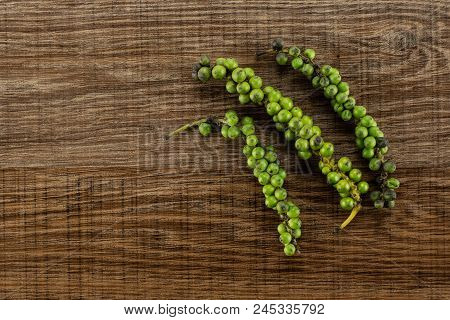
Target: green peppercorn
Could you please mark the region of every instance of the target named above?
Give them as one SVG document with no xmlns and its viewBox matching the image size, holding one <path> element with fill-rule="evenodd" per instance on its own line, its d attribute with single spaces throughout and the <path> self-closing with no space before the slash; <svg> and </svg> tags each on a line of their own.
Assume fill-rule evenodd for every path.
<svg viewBox="0 0 450 320">
<path fill-rule="evenodd" d="M 255 147 L 252 151 L 252 156 L 256 159 L 262 159 L 264 157 L 265 153 L 265 152 L 264 148 L 260 147 Z"/>
<path fill-rule="evenodd" d="M 270 196 L 266 197 L 265 201 L 265 205 L 269 208 L 275 208 L 277 204 L 278 201 L 277 200 L 274 196 Z"/>
<path fill-rule="evenodd" d="M 310 48 L 303 50 L 303 54 L 310 60 L 313 60 L 315 57 L 315 51 L 312 49 L 308 49 Z"/>
<path fill-rule="evenodd" d="M 239 118 L 236 112 L 232 110 L 230 110 L 226 112 L 225 117 L 226 121 L 229 126 L 234 126 L 238 124 L 239 120 Z"/>
<path fill-rule="evenodd" d="M 388 152 L 389 148 L 387 146 L 385 147 L 381 147 L 380 149 L 380 153 L 384 155 L 385 154 Z"/>
<path fill-rule="evenodd" d="M 256 146 L 258 143 L 259 142 L 257 136 L 255 135 L 250 135 L 246 137 L 246 144 L 252 147 Z"/>
<path fill-rule="evenodd" d="M 314 135 L 310 138 L 309 142 L 312 150 L 318 150 L 322 147 L 324 143 L 323 138 L 319 135 Z"/>
<path fill-rule="evenodd" d="M 296 218 L 292 218 L 288 220 L 288 226 L 292 229 L 300 229 L 301 227 L 301 223 L 300 219 Z"/>
<path fill-rule="evenodd" d="M 376 200 L 374 203 L 374 207 L 378 209 L 379 209 L 383 208 L 385 203 L 384 200 L 378 199 L 380 200 Z"/>
<path fill-rule="evenodd" d="M 332 185 L 335 185 L 341 178 L 341 176 L 336 172 L 331 172 L 327 174 L 327 182 Z"/>
<path fill-rule="evenodd" d="M 300 49 L 298 47 L 294 46 L 290 48 L 289 49 L 289 55 L 293 56 L 294 57 L 298 57 L 300 54 Z"/>
<path fill-rule="evenodd" d="M 311 117 L 306 115 L 304 115 L 301 119 L 301 124 L 302 122 L 303 126 L 311 126 L 312 128 L 313 124 L 313 121 Z"/>
<path fill-rule="evenodd" d="M 369 169 L 372 171 L 378 171 L 381 167 L 382 163 L 380 159 L 376 158 L 372 158 L 369 163 Z"/>
<path fill-rule="evenodd" d="M 328 166 L 324 166 L 321 170 L 321 171 L 323 175 L 327 175 L 331 172 L 331 168 Z"/>
<path fill-rule="evenodd" d="M 361 138 L 357 138 L 355 139 L 355 143 L 357 147 L 357 148 L 361 150 L 364 149 L 364 140 Z"/>
<path fill-rule="evenodd" d="M 279 103 L 282 108 L 288 110 L 288 111 L 292 109 L 293 107 L 293 103 L 292 99 L 291 99 L 287 97 L 282 97 L 281 99 L 280 97 Z"/>
<path fill-rule="evenodd" d="M 276 130 L 280 132 L 284 132 L 285 131 L 285 127 L 284 124 L 277 122 L 276 121 L 275 126 Z"/>
<path fill-rule="evenodd" d="M 228 70 L 232 71 L 237 68 L 238 68 L 238 64 L 236 60 L 232 58 L 227 58 L 224 63 L 224 65 Z"/>
<path fill-rule="evenodd" d="M 278 102 L 280 100 L 281 96 L 281 94 L 279 90 L 274 90 L 270 92 L 269 91 L 268 98 L 269 102 Z"/>
<path fill-rule="evenodd" d="M 199 69 L 197 75 L 198 79 L 203 82 L 207 82 L 210 79 L 211 75 L 211 69 L 208 67 L 203 67 Z"/>
<path fill-rule="evenodd" d="M 286 140 L 287 141 L 291 141 L 295 139 L 295 133 L 291 130 L 289 129 L 284 132 L 284 136 Z"/>
<path fill-rule="evenodd" d="M 308 151 L 309 149 L 309 144 L 308 140 L 302 138 L 298 138 L 295 143 L 295 147 L 297 150 L 304 151 Z"/>
<path fill-rule="evenodd" d="M 383 198 L 386 202 L 387 201 L 395 200 L 397 196 L 395 191 L 390 189 L 389 189 L 383 192 Z"/>
<path fill-rule="evenodd" d="M 291 63 L 292 67 L 296 70 L 300 69 L 303 65 L 303 60 L 301 58 L 297 57 L 298 58 L 294 58 Z"/>
<path fill-rule="evenodd" d="M 286 232 L 286 227 L 284 223 L 280 223 L 277 228 L 278 233 L 281 234 L 285 232 Z"/>
<path fill-rule="evenodd" d="M 282 39 L 280 38 L 276 38 L 278 39 L 273 40 L 272 45 L 273 50 L 278 51 L 282 50 L 284 45 L 284 43 Z"/>
<path fill-rule="evenodd" d="M 390 189 L 397 189 L 400 185 L 400 183 L 398 179 L 394 178 L 388 178 L 386 182 L 386 186 Z"/>
<path fill-rule="evenodd" d="M 314 72 L 314 68 L 311 64 L 307 63 L 305 63 L 301 68 L 301 73 L 306 76 L 311 76 Z"/>
<path fill-rule="evenodd" d="M 364 139 L 364 144 L 365 148 L 371 148 L 371 149 L 375 148 L 376 144 L 376 139 L 374 138 L 375 137 L 369 136 Z"/>
<path fill-rule="evenodd" d="M 388 201 L 387 204 L 389 208 L 394 208 L 395 206 L 395 200 L 390 200 L 392 201 Z"/>
<path fill-rule="evenodd" d="M 348 121 L 352 119 L 352 112 L 349 110 L 344 110 L 343 112 L 342 110 L 341 117 L 344 121 Z"/>
<path fill-rule="evenodd" d="M 298 107 L 293 107 L 290 111 L 294 118 L 295 116 L 296 118 L 301 119 L 303 114 L 302 110 Z"/>
<path fill-rule="evenodd" d="M 301 138 L 305 139 L 309 139 L 313 136 L 312 127 L 311 125 L 304 125 L 300 130 L 298 134 Z"/>
<path fill-rule="evenodd" d="M 198 128 L 199 128 L 199 132 L 204 136 L 208 136 L 211 132 L 211 125 L 209 123 L 203 122 L 205 123 L 201 123 Z"/>
<path fill-rule="evenodd" d="M 291 242 L 292 238 L 291 234 L 287 232 L 285 232 L 281 234 L 279 238 L 280 242 L 284 244 L 285 245 L 289 244 Z"/>
<path fill-rule="evenodd" d="M 357 188 L 360 193 L 360 194 L 364 194 L 368 192 L 369 188 L 369 184 L 366 181 L 362 181 L 358 183 Z"/>
<path fill-rule="evenodd" d="M 335 184 L 335 186 L 336 190 L 340 193 L 347 193 L 349 192 L 351 188 L 350 184 L 346 181 L 345 180 L 341 180 Z"/>
<path fill-rule="evenodd" d="M 334 74 L 330 74 L 328 77 L 331 83 L 337 85 L 341 82 L 341 75 L 340 77 L 339 73 L 333 73 Z"/>
<path fill-rule="evenodd" d="M 355 98 L 351 96 L 349 96 L 347 100 L 344 104 L 344 107 L 349 110 L 353 109 L 355 106 L 355 102 L 356 104 Z"/>
<path fill-rule="evenodd" d="M 262 158 L 263 159 L 258 159 L 256 164 L 256 168 L 257 168 L 261 171 L 265 171 L 268 166 L 268 161 L 266 159 Z"/>
<path fill-rule="evenodd" d="M 278 174 L 283 180 L 286 178 L 286 171 L 282 168 L 280 168 Z"/>
<path fill-rule="evenodd" d="M 299 217 L 300 211 L 300 210 L 297 206 L 294 206 L 290 207 L 287 213 L 288 217 L 292 218 L 296 218 Z"/>
<path fill-rule="evenodd" d="M 320 87 L 324 88 L 327 87 L 330 83 L 329 79 L 326 77 L 321 77 L 319 81 L 319 83 Z"/>
<path fill-rule="evenodd" d="M 269 94 L 272 90 L 273 92 L 274 88 L 270 86 L 265 86 L 263 90 L 264 94 Z"/>
<path fill-rule="evenodd" d="M 319 152 L 321 153 L 319 154 L 326 158 L 330 158 L 333 154 L 334 150 L 334 146 L 332 143 L 326 142 L 325 142 L 321 148 Z"/>
<path fill-rule="evenodd" d="M 249 146 L 250 145 L 245 145 L 243 148 L 243 153 L 247 158 L 251 156 L 251 154 L 253 147 Z"/>
<path fill-rule="evenodd" d="M 295 246 L 292 244 L 286 244 L 284 248 L 284 252 L 286 256 L 293 256 L 295 254 L 296 250 Z"/>
<path fill-rule="evenodd" d="M 366 108 L 363 106 L 355 106 L 353 109 L 353 116 L 357 119 L 359 119 L 365 116 L 366 114 Z"/>
<path fill-rule="evenodd" d="M 292 114 L 287 110 L 286 109 L 282 109 L 278 114 L 278 118 L 279 122 L 286 123 L 292 118 Z"/>
<path fill-rule="evenodd" d="M 267 113 L 271 116 L 273 116 L 278 113 L 281 109 L 281 107 L 278 103 L 274 102 L 271 102 L 266 105 L 266 109 Z"/>
<path fill-rule="evenodd" d="M 349 177 L 352 181 L 357 182 L 359 182 L 361 180 L 362 174 L 360 170 L 355 168 L 356 169 L 352 169 L 349 173 Z"/>
<path fill-rule="evenodd" d="M 271 176 L 271 178 L 270 183 L 275 187 L 282 187 L 283 183 L 284 183 L 284 179 L 278 174 Z"/>
<path fill-rule="evenodd" d="M 287 202 L 283 201 L 279 201 L 277 204 L 276 209 L 279 214 L 286 213 L 289 209 L 289 204 L 288 206 Z M 289 226 L 289 223 L 288 224 Z"/>
<path fill-rule="evenodd" d="M 236 83 L 240 83 L 246 80 L 247 76 L 245 71 L 244 70 L 244 69 L 237 67 L 239 68 L 234 69 L 232 73 L 232 78 Z"/>
<path fill-rule="evenodd" d="M 275 163 L 270 163 L 267 167 L 266 171 L 271 175 L 274 175 L 278 173 L 279 171 L 279 165 Z"/>
<path fill-rule="evenodd" d="M 238 83 L 236 87 L 237 92 L 240 94 L 245 94 L 249 92 L 251 88 L 250 89 L 250 84 L 248 82 L 244 81 L 245 82 Z"/>
<path fill-rule="evenodd" d="M 243 125 L 241 129 L 242 133 L 246 136 L 253 135 L 255 132 L 255 128 L 253 124 L 246 124 L 244 125 Z"/>
<path fill-rule="evenodd" d="M 271 150 L 267 147 L 266 149 L 265 156 L 264 155 L 265 159 L 266 159 L 270 162 L 275 162 L 277 160 L 277 156 L 276 152 Z"/>
<path fill-rule="evenodd" d="M 210 66 L 210 58 L 206 55 L 204 55 L 200 58 L 199 63 L 203 66 Z"/>
<path fill-rule="evenodd" d="M 332 98 L 338 93 L 338 89 L 335 84 L 331 84 L 326 87 L 325 86 L 324 93 L 327 98 Z"/>
<path fill-rule="evenodd" d="M 255 169 L 256 165 L 256 160 L 253 156 L 249 156 L 247 160 L 247 164 L 249 168 L 254 169 Z"/>
<path fill-rule="evenodd" d="M 372 116 L 368 115 L 365 116 L 360 119 L 360 124 L 365 127 L 369 127 L 376 126 L 376 123 Z"/>
<path fill-rule="evenodd" d="M 395 172 L 396 168 L 396 166 L 394 162 L 392 161 L 386 161 L 383 165 L 383 170 L 388 173 L 392 173 Z"/>
<path fill-rule="evenodd" d="M 220 57 L 216 59 L 216 65 L 225 66 L 225 63 L 226 59 L 221 57 Z"/>
<path fill-rule="evenodd" d="M 252 124 L 254 123 L 253 118 L 252 118 L 248 116 L 244 116 L 241 120 L 241 125 L 243 126 L 247 124 Z"/>
<path fill-rule="evenodd" d="M 381 192 L 377 191 L 372 191 L 370 194 L 370 199 L 374 202 L 378 199 L 380 198 Z"/>
<path fill-rule="evenodd" d="M 356 126 L 355 129 L 355 136 L 359 138 L 363 138 L 367 137 L 368 133 L 368 131 L 366 127 L 360 126 Z"/>
<path fill-rule="evenodd" d="M 223 137 L 228 138 L 228 132 L 229 126 L 225 125 L 224 124 L 221 128 L 221 133 Z"/>
<path fill-rule="evenodd" d="M 311 159 L 312 153 L 308 151 L 298 151 L 298 156 L 302 159 L 304 160 L 308 160 L 310 157 Z"/>
<path fill-rule="evenodd" d="M 244 70 L 248 79 L 252 78 L 255 74 L 253 69 L 248 67 L 244 68 Z"/>
<path fill-rule="evenodd" d="M 261 103 L 264 98 L 264 94 L 262 90 L 260 89 L 253 89 L 250 93 L 250 98 L 253 102 L 257 104 Z"/>
<path fill-rule="evenodd" d="M 355 203 L 353 199 L 349 197 L 345 197 L 340 200 L 340 205 L 342 209 L 346 210 L 350 210 L 354 208 Z"/>
<path fill-rule="evenodd" d="M 271 184 L 267 184 L 263 186 L 262 191 L 263 189 L 263 193 L 267 198 L 267 196 L 271 196 L 274 192 L 275 190 L 275 186 L 274 188 Z"/>
<path fill-rule="evenodd" d="M 240 134 L 240 129 L 238 127 L 234 126 L 230 126 L 228 130 L 228 138 L 234 139 L 238 137 Z"/>
<path fill-rule="evenodd" d="M 246 104 L 250 102 L 250 96 L 247 94 L 240 94 L 238 100 L 239 98 L 239 102 L 242 104 Z"/>
<path fill-rule="evenodd" d="M 320 78 L 322 78 L 318 76 L 314 76 L 311 81 L 313 88 L 319 88 L 320 86 Z"/>
<path fill-rule="evenodd" d="M 302 125 L 300 119 L 294 116 L 294 117 L 290 118 L 292 119 L 288 122 L 288 125 L 289 129 L 295 132 L 299 130 L 300 129 Z"/>
<path fill-rule="evenodd" d="M 280 65 L 286 65 L 286 64 L 288 61 L 288 56 L 283 52 L 279 52 L 276 56 L 276 62 Z"/>
<path fill-rule="evenodd" d="M 349 172 L 352 168 L 352 163 L 348 157 L 341 157 L 338 162 L 338 166 L 341 171 L 344 172 Z"/>
<path fill-rule="evenodd" d="M 343 92 L 340 92 L 336 94 L 335 98 L 338 103 L 341 104 L 345 103 L 345 102 L 348 98 L 348 94 Z"/>
<path fill-rule="evenodd" d="M 285 189 L 281 188 L 277 188 L 274 193 L 275 197 L 279 200 L 285 200 L 287 196 L 287 193 Z"/>
<path fill-rule="evenodd" d="M 329 65 L 323 65 L 320 70 L 321 73 L 325 76 L 327 76 L 331 74 L 333 68 Z"/>
<path fill-rule="evenodd" d="M 212 70 L 212 75 L 214 79 L 222 80 L 226 75 L 226 71 L 227 72 L 225 67 L 221 65 L 216 65 Z"/>
<path fill-rule="evenodd" d="M 237 93 L 236 85 L 235 82 L 230 80 L 231 81 L 227 81 L 226 86 L 226 90 L 227 92 L 232 94 Z"/>
<path fill-rule="evenodd" d="M 262 186 L 267 185 L 270 181 L 270 175 L 266 172 L 261 172 L 258 177 L 258 181 Z M 264 159 L 260 159 L 264 161 L 266 160 Z M 258 166 L 258 161 L 257 164 Z"/>
<path fill-rule="evenodd" d="M 370 148 L 364 148 L 362 152 L 362 157 L 366 159 L 370 159 L 374 157 L 374 149 Z"/>
<path fill-rule="evenodd" d="M 370 136 L 377 138 L 384 137 L 384 133 L 376 126 L 371 126 L 373 127 L 370 127 L 368 131 Z"/>
<path fill-rule="evenodd" d="M 337 86 L 339 92 L 348 92 L 349 90 L 349 86 L 347 82 L 342 82 L 344 81 L 340 82 Z"/>
</svg>

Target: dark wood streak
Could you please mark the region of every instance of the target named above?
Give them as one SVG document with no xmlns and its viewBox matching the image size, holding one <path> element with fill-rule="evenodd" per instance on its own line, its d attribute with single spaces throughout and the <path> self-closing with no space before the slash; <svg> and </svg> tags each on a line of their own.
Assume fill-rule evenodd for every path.
<svg viewBox="0 0 450 320">
<path fill-rule="evenodd" d="M 134 299 L 213 298 L 317 299 L 336 298 L 450 299 L 449 206 L 449 147 L 450 126 L 449 45 L 449 5 L 447 1 L 234 1 L 230 2 L 200 1 L 33 1 L 21 2 L 5 0 L 0 9 L 0 209 L 0 297 L 10 299 Z M 311 161 L 312 173 L 282 146 L 262 109 L 254 107 L 240 107 L 219 83 L 200 84 L 190 80 L 191 65 L 201 54 L 234 56 L 243 64 L 251 66 L 267 81 L 297 99 L 336 145 L 337 155 L 349 155 L 357 167 L 365 167 L 353 143 L 352 129 L 340 123 L 324 98 L 293 72 L 277 67 L 270 58 L 255 59 L 255 52 L 267 49 L 272 38 L 280 36 L 290 43 L 316 48 L 318 60 L 338 66 L 358 99 L 366 105 L 389 138 L 402 185 L 396 210 L 382 212 L 365 207 L 358 218 L 342 233 L 334 230 L 345 217 L 337 208 L 337 197 Z M 204 140 L 196 134 L 188 134 L 166 141 L 164 135 L 178 126 L 201 116 L 220 115 L 231 107 L 255 117 L 266 138 L 275 142 L 289 172 L 287 184 L 291 196 L 302 205 L 303 231 L 300 257 L 285 258 L 276 236 L 277 217 L 264 207 L 260 187 L 247 169 L 238 144 L 214 136 Z"/>
</svg>

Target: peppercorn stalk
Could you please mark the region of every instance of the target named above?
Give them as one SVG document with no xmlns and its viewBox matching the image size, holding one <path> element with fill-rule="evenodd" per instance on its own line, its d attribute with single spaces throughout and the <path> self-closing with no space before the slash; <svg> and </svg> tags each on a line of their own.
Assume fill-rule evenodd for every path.
<svg viewBox="0 0 450 320">
<path fill-rule="evenodd" d="M 349 86 L 347 82 L 341 81 L 341 76 L 338 70 L 329 65 L 325 65 L 321 66 L 314 61 L 315 55 L 315 51 L 311 49 L 293 46 L 288 49 L 284 47 L 282 39 L 275 39 L 272 44 L 272 53 L 276 53 L 276 60 L 278 64 L 283 65 L 287 64 L 290 56 L 292 58 L 291 63 L 292 69 L 298 70 L 310 80 L 314 88 L 322 88 L 324 92 L 324 96 L 329 100 L 335 112 L 345 121 L 349 121 L 354 119 L 355 128 L 356 144 L 362 151 L 362 156 L 369 161 L 369 169 L 380 173 L 375 181 L 379 187 L 378 191 L 373 191 L 370 196 L 373 201 L 376 208 L 382 208 L 386 201 L 389 208 L 395 207 L 396 192 L 393 190 L 398 188 L 400 184 L 398 180 L 394 178 L 389 178 L 389 174 L 394 172 L 396 169 L 394 162 L 385 158 L 388 151 L 388 142 L 383 133 L 378 127 L 376 122 L 371 116 L 366 114 L 366 108 L 363 106 L 358 106 L 354 97 L 350 96 Z"/>
<path fill-rule="evenodd" d="M 252 68 L 240 68 L 236 60 L 231 58 L 218 58 L 213 69 L 208 58 L 208 64 L 202 63 L 194 65 L 193 74 L 194 79 L 206 82 L 212 77 L 219 80 L 227 79 L 226 89 L 230 94 L 238 93 L 240 104 L 246 104 L 251 101 L 258 105 L 264 105 L 268 114 L 273 117 L 277 130 L 283 132 L 287 141 L 296 139 L 295 144 L 299 157 L 305 160 L 309 159 L 313 153 L 319 156 L 319 166 L 323 174 L 327 176 L 327 181 L 337 189 L 341 197 L 340 204 L 344 210 L 353 210 L 353 218 L 361 208 L 361 199 L 360 194 L 368 191 L 368 182 L 361 181 L 361 172 L 357 169 L 352 169 L 351 162 L 347 157 L 342 157 L 337 165 L 333 157 L 334 147 L 332 143 L 323 141 L 320 128 L 313 124 L 312 118 L 304 114 L 298 106 L 294 106 L 292 99 L 287 97 L 283 97 L 280 91 L 268 85 L 262 91 L 263 80 L 255 74 Z M 351 179 L 345 172 L 349 172 L 355 179 Z M 358 182 L 357 187 L 354 182 Z"/>
<path fill-rule="evenodd" d="M 231 110 L 226 113 L 225 118 L 221 119 L 217 118 L 203 118 L 184 125 L 172 132 L 167 136 L 171 137 L 194 127 L 198 127 L 200 133 L 204 136 L 208 136 L 211 132 L 212 127 L 218 128 L 225 138 L 234 139 L 241 137 L 245 138 L 246 143 L 242 150 L 247 159 L 247 163 L 250 168 L 254 170 L 254 175 L 258 178 L 258 182 L 263 186 L 262 190 L 265 196 L 265 203 L 267 207 L 277 211 L 282 221 L 277 228 L 280 242 L 284 245 L 284 252 L 287 256 L 291 256 L 298 252 L 298 240 L 301 236 L 301 221 L 299 217 L 300 212 L 300 208 L 288 199 L 287 191 L 282 187 L 286 176 L 286 172 L 281 166 L 277 155 L 273 146 L 263 147 L 258 138 L 254 135 L 255 129 L 252 117 L 245 117 L 240 120 L 235 112 Z"/>
</svg>

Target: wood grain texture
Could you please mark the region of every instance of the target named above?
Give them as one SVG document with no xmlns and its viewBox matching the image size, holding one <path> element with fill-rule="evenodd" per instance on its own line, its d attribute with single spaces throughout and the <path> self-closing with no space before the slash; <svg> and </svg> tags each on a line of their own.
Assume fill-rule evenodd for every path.
<svg viewBox="0 0 450 320">
<path fill-rule="evenodd" d="M 164 1 L 4 1 L 0 7 L 0 298 L 7 299 L 125 299 L 217 298 L 314 299 L 367 298 L 450 299 L 449 140 L 450 135 L 449 36 L 449 1 Z M 190 80 L 191 65 L 201 54 L 235 56 L 244 65 L 252 66 L 264 79 L 298 100 L 336 145 L 337 155 L 349 155 L 358 167 L 365 166 L 353 144 L 352 131 L 335 116 L 324 98 L 293 72 L 276 67 L 272 59 L 256 59 L 253 53 L 266 49 L 272 38 L 280 36 L 290 43 L 316 48 L 317 60 L 339 66 L 359 102 L 365 104 L 389 138 L 401 183 L 397 208 L 386 213 L 366 208 L 344 232 L 334 232 L 345 215 L 337 209 L 337 194 L 326 185 L 314 162 L 301 163 L 281 145 L 261 108 L 241 107 L 217 84 L 201 85 Z M 199 117 L 221 114 L 230 107 L 255 116 L 265 133 L 277 146 L 289 173 L 287 184 L 291 196 L 303 206 L 302 255 L 291 259 L 283 257 L 275 232 L 277 220 L 271 211 L 264 209 L 259 185 L 246 169 L 237 143 L 228 142 L 216 136 L 203 140 L 193 133 L 165 142 L 164 134 L 182 124 Z"/>
</svg>

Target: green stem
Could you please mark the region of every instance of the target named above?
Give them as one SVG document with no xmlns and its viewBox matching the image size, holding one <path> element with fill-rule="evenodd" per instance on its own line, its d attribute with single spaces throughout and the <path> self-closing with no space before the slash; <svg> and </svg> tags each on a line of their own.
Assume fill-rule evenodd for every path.
<svg viewBox="0 0 450 320">
<path fill-rule="evenodd" d="M 200 124 L 208 121 L 208 118 L 204 118 L 195 121 L 191 123 L 186 124 L 180 127 L 174 131 L 168 134 L 168 136 L 169 138 L 180 133 L 185 131 L 193 127 L 200 125 Z"/>
<path fill-rule="evenodd" d="M 360 210 L 361 209 L 361 205 L 358 204 L 358 205 L 354 207 L 352 211 L 346 220 L 341 224 L 340 229 L 344 229 L 355 217 Z"/>
</svg>

